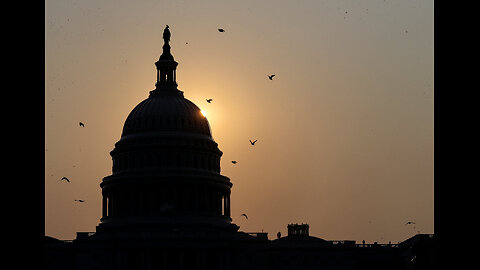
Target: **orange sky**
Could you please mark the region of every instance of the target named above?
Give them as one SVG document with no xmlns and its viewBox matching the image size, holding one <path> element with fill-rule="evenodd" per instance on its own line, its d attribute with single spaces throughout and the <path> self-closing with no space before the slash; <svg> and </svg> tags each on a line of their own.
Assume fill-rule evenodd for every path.
<svg viewBox="0 0 480 270">
<path fill-rule="evenodd" d="M 391 242 L 402 241 L 416 233 L 433 233 L 433 1 L 298 1 L 135 1 L 98 1 L 46 0 L 45 8 L 45 234 L 62 239 L 73 239 L 77 231 L 94 231 L 101 215 L 101 179 L 111 174 L 112 161 L 109 153 L 120 138 L 122 127 L 129 112 L 153 90 L 156 78 L 155 62 L 161 54 L 162 33 L 166 24 L 170 25 L 172 53 L 178 63 L 177 82 L 185 97 L 205 111 L 215 140 L 224 154 L 221 163 L 221 173 L 230 178 L 233 184 L 231 202 L 233 222 L 246 232 L 266 231 L 272 239 L 279 230 L 285 236 L 288 223 L 310 223 L 310 234 L 328 240 L 345 240 Z M 72 183 L 59 182 L 65 175 Z M 253 148 L 249 139 L 259 139 Z M 85 199 L 85 203 L 79 204 L 73 199 Z M 277 74 L 271 82 L 267 74 Z M 224 28 L 226 33 L 218 33 L 217 28 Z M 414 220 L 415 227 L 404 224 Z M 245 212 L 250 219 L 240 217 Z M 213 98 L 209 105 L 205 98 Z M 86 127 L 78 127 L 81 120 Z"/>
</svg>

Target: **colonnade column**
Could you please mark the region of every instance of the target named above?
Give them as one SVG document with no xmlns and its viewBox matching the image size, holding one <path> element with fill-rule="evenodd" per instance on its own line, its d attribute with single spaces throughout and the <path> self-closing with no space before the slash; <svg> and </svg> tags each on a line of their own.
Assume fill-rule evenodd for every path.
<svg viewBox="0 0 480 270">
<path fill-rule="evenodd" d="M 145 254 L 146 266 L 146 270 L 151 270 L 151 251 L 152 250 L 148 249 L 144 252 L 146 252 Z"/>
<path fill-rule="evenodd" d="M 223 211 L 222 215 L 227 216 L 227 197 L 226 195 L 222 195 L 223 203 Z"/>
<path fill-rule="evenodd" d="M 201 259 L 200 250 L 196 250 L 195 255 L 196 253 L 196 270 L 200 270 L 201 268 Z"/>
<path fill-rule="evenodd" d="M 167 253 L 165 252 L 168 252 L 164 250 L 163 253 L 163 269 L 167 269 Z"/>
<path fill-rule="evenodd" d="M 175 185 L 172 186 L 173 192 L 173 205 L 177 210 L 178 208 L 178 199 L 177 186 Z"/>
<path fill-rule="evenodd" d="M 194 206 L 195 204 L 194 208 L 194 212 L 195 214 L 199 214 L 199 195 L 200 189 L 199 191 L 199 186 L 195 186 L 194 189 L 194 197 L 195 199 Z"/>
<path fill-rule="evenodd" d="M 109 194 L 105 197 L 107 198 L 106 201 L 107 211 L 106 211 L 108 215 L 109 216 L 113 216 L 113 202 L 112 198 L 113 196 Z"/>
<path fill-rule="evenodd" d="M 155 211 L 154 202 L 154 194 L 152 191 L 148 193 L 149 201 L 149 214 L 150 216 L 154 215 Z"/>
<path fill-rule="evenodd" d="M 214 190 L 213 194 L 214 204 L 214 214 L 217 215 L 221 215 L 222 206 L 221 195 L 218 191 L 219 190 Z"/>
<path fill-rule="evenodd" d="M 179 256 L 180 258 L 179 264 L 180 268 L 180 270 L 184 270 L 183 265 L 183 261 L 184 255 L 183 257 L 183 253 L 180 249 L 179 253 L 180 252 Z"/>
<path fill-rule="evenodd" d="M 205 204 L 205 212 L 207 215 L 210 214 L 210 195 L 207 188 L 205 186 L 203 189 Z"/>
<path fill-rule="evenodd" d="M 140 261 L 140 268 L 141 270 L 145 270 L 146 263 L 145 262 L 145 254 L 143 249 L 140 249 L 139 251 L 140 255 L 139 253 Z"/>
<path fill-rule="evenodd" d="M 218 260 L 219 266 L 219 270 L 224 270 L 223 265 L 223 252 L 219 252 L 218 256 L 219 254 Z"/>
<path fill-rule="evenodd" d="M 105 194 L 103 194 L 102 201 L 102 216 L 103 218 L 107 216 L 108 215 L 107 208 L 107 195 Z"/>
<path fill-rule="evenodd" d="M 230 211 L 230 194 L 227 194 L 226 199 L 226 209 L 225 207 L 226 216 L 229 217 L 231 216 Z"/>
<path fill-rule="evenodd" d="M 226 263 L 225 261 L 226 266 L 226 270 L 230 270 L 230 253 L 228 250 L 225 255 L 226 255 L 226 259 L 225 257 Z"/>
</svg>

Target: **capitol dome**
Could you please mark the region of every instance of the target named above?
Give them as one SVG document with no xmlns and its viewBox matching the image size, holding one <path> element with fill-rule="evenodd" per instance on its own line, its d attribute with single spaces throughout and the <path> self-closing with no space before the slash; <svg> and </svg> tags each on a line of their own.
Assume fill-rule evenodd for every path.
<svg viewBox="0 0 480 270">
<path fill-rule="evenodd" d="M 180 90 L 172 91 L 157 91 L 151 92 L 149 97 L 138 104 L 129 114 L 125 122 L 122 133 L 122 137 L 134 134 L 149 132 L 185 132 L 205 135 L 211 137 L 211 133 L 208 121 L 201 112 L 200 108 L 190 101 L 184 98 L 183 94 Z"/>
<path fill-rule="evenodd" d="M 176 170 L 183 174 L 193 170 L 197 173 L 220 174 L 220 158 L 222 154 L 212 136 L 207 118 L 201 112 L 198 106 L 184 97 L 183 92 L 177 89 L 163 89 L 158 84 L 156 89 L 150 92 L 149 97 L 138 104 L 130 113 L 125 121 L 120 140 L 115 145 L 115 149 L 111 151 L 113 162 L 113 174 L 153 170 Z"/>
<path fill-rule="evenodd" d="M 176 68 L 178 64 L 171 55 L 169 41 L 170 35 L 167 27 L 164 33 L 163 53 L 155 64 L 157 71 L 156 88 L 149 92 L 148 98 L 142 101 L 130 112 L 125 121 L 120 139 L 110 153 L 113 163 L 111 175 L 104 177 L 100 185 L 103 197 L 101 222 L 98 229 L 107 230 L 129 227 L 145 230 L 178 230 L 182 228 L 196 229 L 201 228 L 222 228 L 232 231 L 238 230 L 238 226 L 231 223 L 230 210 L 230 195 L 232 184 L 229 178 L 220 174 L 220 159 L 222 154 L 212 136 L 208 120 L 196 105 L 184 97 L 183 92 L 177 88 L 176 75 Z"/>
</svg>

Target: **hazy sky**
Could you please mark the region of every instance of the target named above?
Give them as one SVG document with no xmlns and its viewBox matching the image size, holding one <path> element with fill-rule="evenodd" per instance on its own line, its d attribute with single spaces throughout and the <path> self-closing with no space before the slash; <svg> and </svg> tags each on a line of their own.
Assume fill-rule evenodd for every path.
<svg viewBox="0 0 480 270">
<path fill-rule="evenodd" d="M 433 0 L 306 1 L 228 1 L 212 0 L 192 1 L 46 0 L 45 7 L 45 234 L 62 239 L 74 239 L 77 231 L 95 231 L 101 216 L 101 179 L 111 174 L 112 162 L 109 153 L 120 138 L 123 125 L 129 112 L 155 88 L 156 74 L 155 64 L 162 51 L 162 33 L 166 24 L 170 25 L 172 53 L 178 63 L 177 83 L 184 96 L 206 112 L 214 138 L 223 154 L 220 172 L 232 180 L 231 206 L 233 222 L 246 232 L 267 232 L 272 240 L 279 230 L 285 236 L 288 223 L 309 223 L 311 235 L 328 240 L 351 240 L 382 243 L 403 241 L 417 233 L 433 233 Z M 65 175 L 72 183 L 59 182 Z M 277 74 L 271 82 L 267 74 Z M 253 148 L 249 139 L 258 140 Z M 74 199 L 84 199 L 85 203 L 76 203 Z M 218 32 L 217 28 L 225 28 L 225 33 Z M 404 224 L 414 220 L 415 226 Z M 205 98 L 213 98 L 209 105 Z M 245 212 L 249 218 L 240 217 Z"/>
</svg>

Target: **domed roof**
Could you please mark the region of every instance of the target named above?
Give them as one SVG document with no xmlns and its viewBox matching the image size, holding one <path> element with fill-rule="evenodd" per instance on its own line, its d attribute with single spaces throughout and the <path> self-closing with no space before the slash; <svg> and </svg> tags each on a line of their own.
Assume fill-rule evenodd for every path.
<svg viewBox="0 0 480 270">
<path fill-rule="evenodd" d="M 122 133 L 122 137 L 132 134 L 151 132 L 184 132 L 201 134 L 211 137 L 211 133 L 208 121 L 201 112 L 200 108 L 190 101 L 184 98 L 183 94 L 180 90 L 164 91 L 155 90 L 150 92 L 150 96 L 138 104 L 129 114 L 125 122 Z"/>
<path fill-rule="evenodd" d="M 142 101 L 130 112 L 125 121 L 120 139 L 110 153 L 113 162 L 112 175 L 104 177 L 101 184 L 103 198 L 102 205 L 102 223 L 98 226 L 99 230 L 120 230 L 133 228 L 157 232 L 175 230 L 187 230 L 191 231 L 216 229 L 224 231 L 238 231 L 238 226 L 231 223 L 230 210 L 230 191 L 232 184 L 229 178 L 220 174 L 220 160 L 223 153 L 212 137 L 208 121 L 195 104 L 184 98 L 183 92 L 177 89 L 176 70 L 177 65 L 170 53 L 168 25 L 164 37 L 163 54 L 155 64 L 157 71 L 156 89 L 150 92 L 148 98 Z"/>
</svg>

